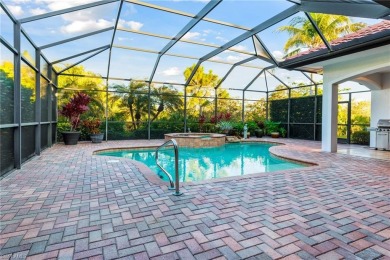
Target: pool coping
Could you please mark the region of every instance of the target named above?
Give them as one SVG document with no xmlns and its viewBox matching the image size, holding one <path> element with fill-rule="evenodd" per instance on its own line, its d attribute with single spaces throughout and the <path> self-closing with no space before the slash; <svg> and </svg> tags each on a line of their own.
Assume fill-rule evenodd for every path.
<svg viewBox="0 0 390 260">
<path fill-rule="evenodd" d="M 278 148 L 283 147 L 289 147 L 289 145 L 285 143 L 273 141 L 268 141 L 252 139 L 240 140 L 240 142 L 274 144 L 276 145 L 271 147 L 269 149 L 270 154 L 284 160 L 305 165 L 308 167 L 299 168 L 299 171 L 305 172 L 307 171 L 311 171 L 314 169 L 321 169 L 329 166 L 329 164 L 325 164 L 311 161 L 306 159 L 297 158 L 293 158 L 278 154 Z M 294 168 L 295 169 L 290 169 L 267 172 L 251 173 L 251 174 L 223 177 L 215 179 L 209 179 L 200 181 L 192 182 L 180 182 L 181 189 L 187 186 L 192 186 L 201 185 L 209 183 L 224 182 L 228 181 L 245 179 L 258 177 L 262 175 L 275 174 L 281 174 L 288 173 L 298 169 Z M 131 160 L 136 167 L 144 176 L 147 180 L 153 184 L 161 186 L 169 186 L 169 182 L 163 180 L 159 178 L 157 174 L 150 169 L 147 165 L 139 161 L 127 158 L 121 157 L 115 157 L 116 159 L 123 160 Z M 155 145 L 144 145 L 142 146 L 110 148 L 96 150 L 92 152 L 92 155 L 97 155 L 97 153 L 105 151 L 117 151 L 133 149 L 145 150 L 159 147 Z M 106 156 L 104 155 L 100 155 L 98 156 Z"/>
<path fill-rule="evenodd" d="M 212 133 L 169 133 L 163 135 L 167 137 L 172 137 L 172 138 L 176 137 L 183 138 L 192 139 L 190 138 L 199 139 L 204 138 L 204 136 L 206 136 L 214 138 L 221 138 L 226 137 L 226 134 Z"/>
</svg>

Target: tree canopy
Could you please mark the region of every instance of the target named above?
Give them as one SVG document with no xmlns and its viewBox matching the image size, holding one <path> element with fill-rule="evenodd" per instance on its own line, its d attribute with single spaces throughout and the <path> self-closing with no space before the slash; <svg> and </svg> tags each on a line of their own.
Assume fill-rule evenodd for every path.
<svg viewBox="0 0 390 260">
<path fill-rule="evenodd" d="M 302 51 L 303 48 L 309 48 L 318 47 L 324 44 L 321 38 L 310 21 L 305 17 L 297 16 L 292 19 L 288 25 L 279 27 L 276 31 L 281 32 L 287 32 L 290 37 L 284 45 L 284 49 L 286 57 L 293 56 Z M 347 16 L 312 13 L 310 15 L 328 42 L 338 39 L 340 37 L 350 33 L 355 32 L 365 27 L 367 24 L 359 22 L 355 23 Z"/>
</svg>

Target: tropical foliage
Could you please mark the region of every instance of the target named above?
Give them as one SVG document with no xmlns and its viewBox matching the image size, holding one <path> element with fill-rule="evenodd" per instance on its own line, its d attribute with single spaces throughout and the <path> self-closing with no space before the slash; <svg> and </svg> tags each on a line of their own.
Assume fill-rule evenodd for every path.
<svg viewBox="0 0 390 260">
<path fill-rule="evenodd" d="M 183 101 L 181 97 L 179 92 L 175 89 L 174 89 L 172 85 L 164 85 L 162 86 L 153 88 L 151 95 L 151 100 L 153 109 L 152 110 L 152 115 L 151 122 L 155 121 L 160 115 L 165 115 L 174 113 L 175 111 L 179 111 L 183 109 Z"/>
<path fill-rule="evenodd" d="M 91 108 L 79 117 L 81 121 L 91 118 L 104 122 L 106 116 L 108 121 L 108 136 L 110 140 L 123 139 L 148 138 L 148 126 L 150 122 L 152 138 L 161 138 L 166 132 L 182 132 L 184 127 L 184 88 L 166 84 L 154 85 L 139 81 L 123 82 L 112 82 L 107 86 L 106 81 L 97 75 L 87 71 L 81 66 L 76 66 L 70 69 L 69 73 L 74 74 L 87 75 L 87 77 L 80 77 L 63 75 L 58 77 L 58 107 L 63 107 L 75 93 L 80 92 L 88 94 L 90 101 L 88 107 Z M 213 132 L 222 130 L 215 127 L 222 120 L 231 122 L 235 133 L 241 133 L 244 125 L 241 121 L 242 103 L 240 99 L 232 97 L 228 91 L 221 86 L 215 90 L 220 80 L 211 70 L 207 71 L 203 67 L 199 67 L 187 89 L 187 127 L 193 132 Z M 2 83 L 1 100 L 1 122 L 13 123 L 13 62 L 3 62 L 0 66 L 0 76 Z M 35 102 L 36 98 L 35 84 L 36 80 L 34 71 L 26 65 L 22 65 L 22 115 L 24 122 L 33 122 L 35 118 Z M 266 100 L 263 98 L 255 102 L 245 102 L 245 118 L 251 132 L 257 129 L 256 124 L 264 121 L 266 114 Z M 370 106 L 368 101 L 352 100 L 352 133 L 365 129 L 365 124 L 369 123 Z M 313 86 L 291 90 L 291 97 L 310 97 L 314 92 Z M 280 100 L 288 97 L 288 93 L 283 85 L 277 87 L 275 92 L 270 93 L 269 100 Z M 66 122 L 65 117 L 60 116 L 57 130 L 68 130 L 71 126 Z M 82 137 L 86 138 L 89 131 L 85 125 L 80 125 Z M 49 100 L 48 92 L 41 88 L 41 100 Z M 347 116 L 347 111 L 340 108 L 339 115 L 343 117 Z M 186 70 L 184 77 L 188 79 L 193 67 Z M 319 88 L 317 93 L 321 95 L 323 89 Z M 276 121 L 284 123 L 284 120 L 276 119 Z M 218 109 L 214 110 L 216 102 Z M 150 99 L 147 97 L 150 90 Z M 214 100 L 217 93 L 217 101 Z M 150 116 L 147 115 L 150 109 Z"/>
<path fill-rule="evenodd" d="M 302 51 L 303 48 L 311 48 L 318 47 L 324 44 L 320 36 L 312 24 L 307 17 L 297 16 L 292 19 L 289 25 L 278 27 L 277 32 L 287 32 L 290 36 L 284 46 L 286 57 L 293 56 Z M 355 23 L 347 16 L 312 13 L 310 15 L 328 42 L 334 41 L 340 37 L 350 33 L 355 32 L 365 27 L 366 24 L 359 22 Z"/>
<path fill-rule="evenodd" d="M 223 132 L 228 131 L 232 129 L 233 129 L 233 125 L 232 122 L 228 121 L 222 121 L 218 123 L 217 123 L 216 127 L 222 131 Z"/>
<path fill-rule="evenodd" d="M 297 88 L 291 89 L 291 98 L 313 96 L 315 92 L 314 88 L 316 88 L 313 86 L 309 86 L 311 87 L 307 87 Z M 275 88 L 275 92 L 270 93 L 269 96 L 269 100 L 273 100 L 288 99 L 288 90 L 284 85 L 280 85 Z M 317 95 L 322 95 L 323 91 L 322 92 L 322 88 L 318 88 L 317 91 Z"/>
<path fill-rule="evenodd" d="M 351 104 L 351 132 L 352 134 L 356 132 L 365 131 L 366 127 L 370 125 L 370 102 L 365 100 L 352 100 Z M 339 104 L 338 109 L 338 120 L 339 124 L 344 124 L 338 126 L 338 136 L 341 138 L 347 138 L 347 128 L 346 124 L 348 123 L 348 106 L 344 103 L 346 105 Z"/>
<path fill-rule="evenodd" d="M 369 145 L 370 139 L 370 132 L 362 130 L 361 131 L 357 131 L 352 133 L 351 138 L 351 142 L 357 144 L 365 145 Z"/>
<path fill-rule="evenodd" d="M 128 86 L 124 85 L 115 85 L 111 87 L 116 90 L 118 94 L 117 98 L 121 99 L 119 106 L 123 109 L 127 110 L 131 118 L 132 128 L 134 129 L 138 129 L 143 121 L 146 121 L 148 113 L 148 107 L 149 103 L 148 98 L 148 87 L 145 83 L 141 82 L 136 82 L 132 81 Z"/>
<path fill-rule="evenodd" d="M 99 119 L 93 118 L 89 118 L 87 119 L 82 121 L 82 124 L 84 128 L 89 132 L 87 133 L 94 134 L 98 134 L 102 132 L 100 131 L 101 121 Z"/>
<path fill-rule="evenodd" d="M 88 105 L 90 102 L 90 98 L 87 94 L 81 93 L 80 92 L 75 94 L 70 98 L 69 102 L 62 106 L 59 110 L 59 114 L 65 117 L 69 121 L 71 126 L 70 131 L 76 131 L 81 122 L 81 120 L 80 116 L 84 113 L 89 109 Z"/>
</svg>

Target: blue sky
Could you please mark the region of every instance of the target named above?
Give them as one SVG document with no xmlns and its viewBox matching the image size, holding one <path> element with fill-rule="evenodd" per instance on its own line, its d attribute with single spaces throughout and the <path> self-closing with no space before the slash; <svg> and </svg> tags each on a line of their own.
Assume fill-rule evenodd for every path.
<svg viewBox="0 0 390 260">
<path fill-rule="evenodd" d="M 23 26 L 35 43 L 40 46 L 97 30 L 113 26 L 117 13 L 119 2 L 100 6 L 24 24 Z M 119 21 L 120 28 L 157 34 L 173 37 L 189 22 L 190 18 L 124 2 Z M 290 2 L 283 0 L 234 1 L 224 1 L 208 14 L 206 18 L 221 20 L 247 28 L 251 28 L 291 6 Z M 150 73 L 157 58 L 157 54 L 132 51 L 113 47 L 110 76 L 115 77 L 139 79 L 149 78 Z M 5 0 L 6 5 L 17 18 L 21 18 L 41 14 L 91 2 L 98 0 Z M 245 31 L 205 21 L 201 21 L 185 35 L 183 39 L 220 46 L 241 34 Z M 52 61 L 105 45 L 110 43 L 112 35 L 112 30 L 97 35 L 43 50 L 48 59 Z M 161 60 L 153 80 L 167 82 L 184 83 L 183 70 L 198 61 L 193 59 L 165 56 Z M 158 52 L 170 41 L 167 40 L 118 30 L 113 44 L 150 50 Z M 283 45 L 288 36 L 275 32 L 276 28 L 289 22 L 290 18 L 260 33 L 261 38 L 276 58 L 283 56 Z M 258 73 L 258 69 L 243 67 L 238 67 L 227 79 L 223 84 L 223 88 L 243 88 Z M 167 1 L 146 1 L 145 2 L 193 14 L 201 10 L 209 2 L 204 0 L 186 1 L 179 0 Z M 199 58 L 216 48 L 201 46 L 180 42 L 171 49 L 167 54 L 178 54 Z M 108 51 L 106 51 L 83 63 L 86 68 L 106 77 L 107 69 Z M 212 59 L 223 62 L 237 62 L 251 56 L 245 54 L 227 50 Z M 7 41 L 12 42 L 12 25 L 2 12 L 1 17 L 1 34 Z M 204 62 L 206 70 L 211 69 L 222 78 L 232 65 L 208 62 Z M 308 80 L 299 73 L 291 73 L 281 70 L 279 76 L 290 82 L 299 82 Z M 238 44 L 235 49 L 250 53 L 255 53 L 251 39 Z M 247 64 L 251 66 L 262 67 L 271 65 L 259 60 Z M 260 90 L 265 90 L 262 78 L 255 82 L 262 85 Z M 30 50 L 27 43 L 22 45 L 23 49 Z M 84 57 L 80 57 L 68 62 L 76 62 Z"/>
</svg>

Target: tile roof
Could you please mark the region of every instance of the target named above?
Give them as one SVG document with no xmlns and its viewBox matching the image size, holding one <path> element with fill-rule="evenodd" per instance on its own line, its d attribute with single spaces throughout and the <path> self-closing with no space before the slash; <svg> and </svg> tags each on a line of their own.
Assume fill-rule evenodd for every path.
<svg viewBox="0 0 390 260">
<path fill-rule="evenodd" d="M 342 37 L 330 42 L 330 45 L 333 47 L 346 43 L 353 45 L 353 41 L 357 40 L 383 32 L 387 30 L 390 30 L 390 21 L 386 20 L 385 20 L 381 22 L 370 26 L 368 26 L 360 30 Z M 323 44 L 319 46 L 297 54 L 297 55 L 292 56 L 287 58 L 287 60 L 295 59 L 299 57 L 305 56 L 322 50 L 326 50 L 328 48 Z"/>
</svg>

